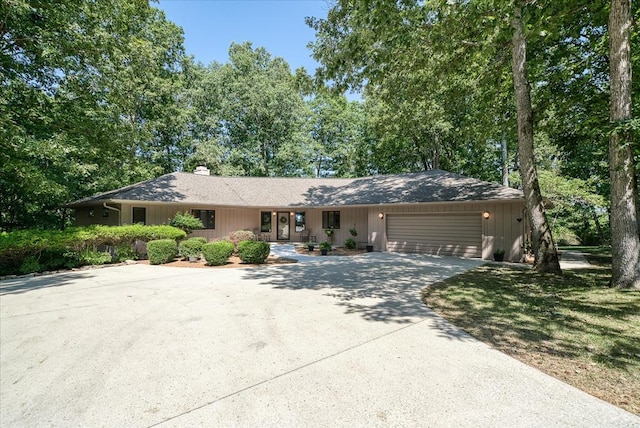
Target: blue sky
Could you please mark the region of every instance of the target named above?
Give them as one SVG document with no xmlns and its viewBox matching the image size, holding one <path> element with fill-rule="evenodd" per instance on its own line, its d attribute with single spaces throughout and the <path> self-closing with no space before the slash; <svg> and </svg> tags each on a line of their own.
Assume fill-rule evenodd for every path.
<svg viewBox="0 0 640 428">
<path fill-rule="evenodd" d="M 315 39 L 315 32 L 305 24 L 304 18 L 308 16 L 325 17 L 329 8 L 329 3 L 325 0 L 161 0 L 153 6 L 163 9 L 168 19 L 183 28 L 185 35 L 185 48 L 188 54 L 194 56 L 197 61 L 208 64 L 214 61 L 223 63 L 228 61 L 228 48 L 232 42 L 241 43 L 247 41 L 253 42 L 253 47 L 264 47 L 271 55 L 284 58 L 289 64 L 292 70 L 304 66 L 310 74 L 314 73 L 317 64 L 311 57 L 307 44 Z"/>
</svg>

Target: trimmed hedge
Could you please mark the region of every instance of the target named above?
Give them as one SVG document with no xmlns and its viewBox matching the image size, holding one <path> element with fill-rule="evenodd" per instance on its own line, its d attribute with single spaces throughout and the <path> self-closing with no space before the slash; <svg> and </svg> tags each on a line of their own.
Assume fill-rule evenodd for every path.
<svg viewBox="0 0 640 428">
<path fill-rule="evenodd" d="M 150 264 L 154 265 L 167 263 L 173 260 L 177 254 L 177 246 L 176 241 L 169 239 L 163 239 L 159 240 L 155 240 L 147 242 L 147 253 Z"/>
<path fill-rule="evenodd" d="M 199 257 L 202 252 L 202 248 L 207 239 L 203 238 L 192 238 L 187 240 L 181 241 L 178 247 L 178 255 L 185 258 L 192 257 Z"/>
<path fill-rule="evenodd" d="M 234 244 L 227 241 L 217 241 L 202 245 L 202 252 L 206 261 L 208 265 L 222 265 L 226 263 L 229 257 L 233 254 L 234 250 Z"/>
<path fill-rule="evenodd" d="M 23 230 L 6 233 L 0 233 L 0 275 L 37 272 L 80 266 L 87 263 L 80 256 L 88 251 L 96 251 L 99 246 L 104 245 L 114 246 L 127 254 L 116 254 L 116 259 L 123 257 L 130 258 L 132 252 L 130 248 L 133 243 L 138 240 L 147 242 L 158 239 L 168 239 L 177 240 L 186 238 L 186 233 L 179 229 L 169 226 L 147 226 L 146 225 L 107 226 L 97 225 L 86 227 L 75 227 L 64 230 Z"/>
<path fill-rule="evenodd" d="M 247 241 L 243 241 L 238 243 L 238 255 L 244 263 L 260 264 L 264 263 L 269 255 L 270 251 L 270 247 L 269 243 L 260 241 L 253 241 L 249 240 Z"/>
</svg>

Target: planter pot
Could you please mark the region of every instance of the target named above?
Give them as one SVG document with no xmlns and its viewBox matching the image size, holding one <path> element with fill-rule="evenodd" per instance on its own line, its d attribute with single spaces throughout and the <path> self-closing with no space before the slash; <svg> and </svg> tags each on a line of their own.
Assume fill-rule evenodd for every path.
<svg viewBox="0 0 640 428">
<path fill-rule="evenodd" d="M 308 247 L 308 251 L 310 252 L 314 251 L 314 247 L 315 248 L 313 245 L 309 245 Z"/>
<path fill-rule="evenodd" d="M 321 249 L 321 255 L 327 255 L 328 251 L 329 250 L 323 249 Z"/>
<path fill-rule="evenodd" d="M 366 251 L 368 252 L 372 252 L 374 247 L 373 245 L 366 245 Z"/>
<path fill-rule="evenodd" d="M 494 260 L 494 261 L 498 262 L 502 262 L 504 259 L 504 254 L 499 254 L 495 253 L 493 254 Z"/>
</svg>

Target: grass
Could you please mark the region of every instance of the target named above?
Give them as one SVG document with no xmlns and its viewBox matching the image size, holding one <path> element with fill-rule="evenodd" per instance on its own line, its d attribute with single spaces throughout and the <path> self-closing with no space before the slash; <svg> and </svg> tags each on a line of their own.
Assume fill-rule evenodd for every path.
<svg viewBox="0 0 640 428">
<path fill-rule="evenodd" d="M 591 269 L 566 271 L 562 277 L 493 265 L 486 265 L 423 290 L 422 297 L 426 305 L 451 322 L 499 350 L 591 394 L 640 416 L 640 292 L 609 289 L 610 267 L 595 266 Z"/>
<path fill-rule="evenodd" d="M 612 259 L 610 247 L 596 246 L 570 246 L 566 247 L 560 247 L 560 250 L 574 251 L 581 252 L 585 257 L 590 264 L 601 266 L 611 266 Z"/>
</svg>

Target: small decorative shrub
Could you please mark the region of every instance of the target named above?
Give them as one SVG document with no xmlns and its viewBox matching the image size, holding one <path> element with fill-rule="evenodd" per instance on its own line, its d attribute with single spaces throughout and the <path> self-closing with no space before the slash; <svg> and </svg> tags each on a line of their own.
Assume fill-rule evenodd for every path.
<svg viewBox="0 0 640 428">
<path fill-rule="evenodd" d="M 246 230 L 237 230 L 239 231 L 231 232 L 229 236 L 224 239 L 234 244 L 234 251 L 237 252 L 238 250 L 238 244 L 243 241 L 256 241 L 256 235 L 252 231 Z"/>
<path fill-rule="evenodd" d="M 357 237 L 358 233 L 356 229 L 355 228 L 355 224 L 354 227 L 353 227 L 349 229 L 349 232 L 353 238 Z"/>
<path fill-rule="evenodd" d="M 320 243 L 320 250 L 330 251 L 332 249 L 332 245 L 328 242 L 326 241 L 324 241 Z"/>
<path fill-rule="evenodd" d="M 177 254 L 177 246 L 175 241 L 170 239 L 163 239 L 159 240 L 149 241 L 147 244 L 147 253 L 150 264 L 154 265 L 167 263 L 173 260 Z"/>
<path fill-rule="evenodd" d="M 227 241 L 217 241 L 202 245 L 202 252 L 206 261 L 208 265 L 222 265 L 226 263 L 228 259 L 233 253 L 234 249 L 234 245 Z"/>
<path fill-rule="evenodd" d="M 244 263 L 259 264 L 264 263 L 269 255 L 270 251 L 270 246 L 268 243 L 260 241 L 242 241 L 238 243 L 238 255 Z"/>
<path fill-rule="evenodd" d="M 175 215 L 174 218 L 169 221 L 169 225 L 175 227 L 184 231 L 188 235 L 194 230 L 202 229 L 204 226 L 201 220 L 193 216 L 189 212 L 185 211 L 184 213 L 178 211 Z"/>
<path fill-rule="evenodd" d="M 349 238 L 345 240 L 344 245 L 345 248 L 352 250 L 356 249 L 356 242 L 353 238 Z"/>
<path fill-rule="evenodd" d="M 197 238 L 192 238 L 187 240 L 181 241 L 178 248 L 178 252 L 179 256 L 186 258 L 195 257 L 199 257 L 202 252 L 202 248 L 204 244 L 201 239 Z"/>
</svg>

